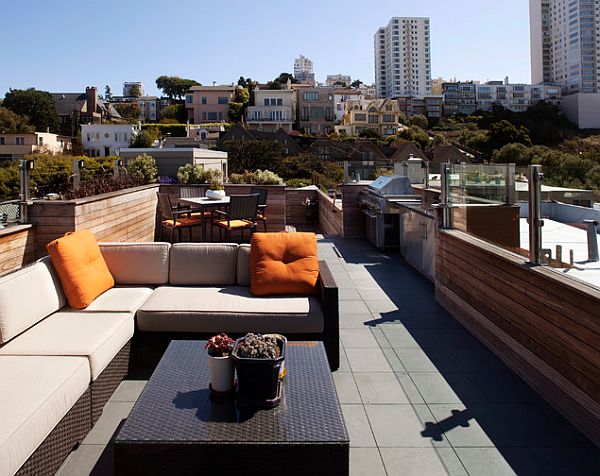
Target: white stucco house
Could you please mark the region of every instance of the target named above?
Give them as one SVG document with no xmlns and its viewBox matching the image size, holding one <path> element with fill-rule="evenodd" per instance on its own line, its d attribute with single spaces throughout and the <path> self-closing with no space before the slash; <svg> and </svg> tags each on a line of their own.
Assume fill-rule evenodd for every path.
<svg viewBox="0 0 600 476">
<path fill-rule="evenodd" d="M 132 124 L 85 124 L 81 126 L 81 135 L 83 148 L 85 154 L 91 157 L 98 157 L 115 156 L 119 155 L 120 149 L 129 147 L 132 139 L 140 130 L 138 125 Z"/>
</svg>

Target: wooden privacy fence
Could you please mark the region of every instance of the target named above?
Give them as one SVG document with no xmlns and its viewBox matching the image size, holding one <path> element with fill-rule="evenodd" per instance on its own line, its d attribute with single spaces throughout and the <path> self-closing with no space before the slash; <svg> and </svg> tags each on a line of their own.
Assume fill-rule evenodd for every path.
<svg viewBox="0 0 600 476">
<path fill-rule="evenodd" d="M 596 288 L 571 279 L 545 267 L 529 265 L 524 258 L 461 232 L 453 231 L 437 231 L 436 278 L 436 298 L 458 320 L 481 340 L 562 414 L 600 446 L 600 291 Z"/>
</svg>

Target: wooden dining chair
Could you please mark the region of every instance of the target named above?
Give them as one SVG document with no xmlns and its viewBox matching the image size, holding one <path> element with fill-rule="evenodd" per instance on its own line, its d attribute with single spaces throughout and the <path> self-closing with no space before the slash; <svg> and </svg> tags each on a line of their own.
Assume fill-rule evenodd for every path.
<svg viewBox="0 0 600 476">
<path fill-rule="evenodd" d="M 181 241 L 181 229 L 188 229 L 190 241 L 192 241 L 192 228 L 195 226 L 202 226 L 202 219 L 189 216 L 191 210 L 175 210 L 167 193 L 157 193 L 160 213 L 160 222 L 161 226 L 160 231 L 160 240 L 162 241 L 163 233 L 163 228 L 167 228 L 170 229 L 170 241 L 172 244 L 175 231 L 177 231 L 177 235 L 178 241 Z"/>
<path fill-rule="evenodd" d="M 259 198 L 258 200 L 257 215 L 257 221 L 263 222 L 264 231 L 267 232 L 267 217 L 266 213 L 267 205 L 268 189 L 257 187 L 251 187 L 250 194 L 258 194 Z"/>
<path fill-rule="evenodd" d="M 225 230 L 227 242 L 231 240 L 231 235 L 233 231 L 240 230 L 241 234 L 241 239 L 243 242 L 245 230 L 250 230 L 250 235 L 256 230 L 257 222 L 258 194 L 251 194 L 247 195 L 234 195 L 230 197 L 230 202 L 227 210 L 214 210 L 215 215 L 212 222 L 212 227 L 219 227 L 219 239 L 222 240 L 222 231 Z"/>
<path fill-rule="evenodd" d="M 180 198 L 200 198 L 205 196 L 206 191 L 207 187 L 205 186 L 201 186 L 197 187 L 180 187 Z"/>
</svg>

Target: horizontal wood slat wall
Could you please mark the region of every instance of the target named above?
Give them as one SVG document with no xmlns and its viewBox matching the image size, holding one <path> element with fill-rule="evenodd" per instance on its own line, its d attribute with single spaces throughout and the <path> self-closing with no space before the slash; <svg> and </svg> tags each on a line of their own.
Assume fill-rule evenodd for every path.
<svg viewBox="0 0 600 476">
<path fill-rule="evenodd" d="M 328 195 L 319 190 L 318 192 L 319 214 L 319 224 L 320 232 L 325 235 L 333 235 L 344 236 L 343 217 L 343 212 Z"/>
<path fill-rule="evenodd" d="M 91 197 L 67 201 L 51 201 L 43 200 L 34 202 L 29 209 L 30 222 L 35 226 L 35 256 L 38 258 L 46 254 L 46 244 L 70 231 L 89 229 L 94 233 L 98 241 L 114 241 L 119 242 L 130 241 L 154 241 L 155 231 L 158 185 L 152 185 Z"/>
<path fill-rule="evenodd" d="M 362 210 L 358 205 L 358 194 L 367 186 L 364 184 L 351 183 L 342 185 L 343 217 L 343 236 L 346 238 L 366 238 L 365 216 Z"/>
<path fill-rule="evenodd" d="M 453 315 L 489 347 L 549 402 L 600 446 L 600 291 L 594 287 L 572 280 L 544 267 L 529 265 L 524 258 L 461 232 L 439 230 L 437 234 L 436 275 L 436 298 Z"/>
<path fill-rule="evenodd" d="M 0 239 L 0 275 L 5 275 L 26 265 L 34 261 L 35 257 L 34 228 L 28 225 L 22 225 L 3 230 Z"/>
<path fill-rule="evenodd" d="M 309 220 L 307 219 L 305 201 L 307 197 L 314 201 L 318 200 L 318 194 L 317 190 L 308 190 L 286 189 L 286 220 L 288 225 L 305 225 L 309 224 Z"/>
</svg>

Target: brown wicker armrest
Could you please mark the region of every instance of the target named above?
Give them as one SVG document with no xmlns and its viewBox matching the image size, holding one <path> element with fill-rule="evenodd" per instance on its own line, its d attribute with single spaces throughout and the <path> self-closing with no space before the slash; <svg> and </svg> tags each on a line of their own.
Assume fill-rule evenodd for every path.
<svg viewBox="0 0 600 476">
<path fill-rule="evenodd" d="M 320 274 L 317 284 L 323 312 L 324 318 L 323 340 L 329 361 L 330 369 L 333 371 L 339 369 L 339 307 L 338 288 L 331 272 L 325 261 L 319 261 Z"/>
</svg>

